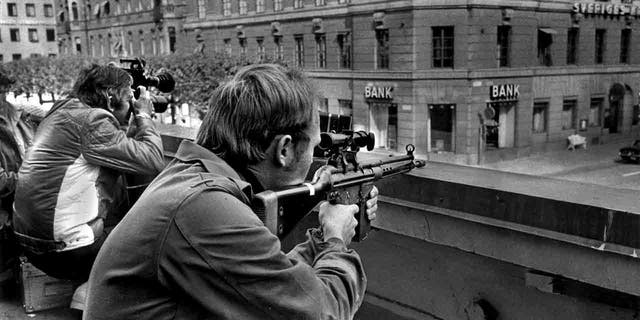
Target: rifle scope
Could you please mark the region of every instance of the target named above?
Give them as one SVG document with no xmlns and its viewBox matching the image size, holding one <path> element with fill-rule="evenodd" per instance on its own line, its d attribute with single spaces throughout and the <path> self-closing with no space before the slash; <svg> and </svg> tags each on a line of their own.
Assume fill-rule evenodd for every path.
<svg viewBox="0 0 640 320">
<path fill-rule="evenodd" d="M 320 148 L 325 150 L 335 148 L 345 148 L 349 147 L 353 150 L 357 150 L 362 147 L 366 147 L 368 151 L 373 150 L 375 143 L 375 135 L 371 132 L 359 131 L 353 132 L 349 131 L 345 131 L 341 133 L 331 133 L 327 132 L 321 133 L 321 141 L 319 145 Z"/>
</svg>

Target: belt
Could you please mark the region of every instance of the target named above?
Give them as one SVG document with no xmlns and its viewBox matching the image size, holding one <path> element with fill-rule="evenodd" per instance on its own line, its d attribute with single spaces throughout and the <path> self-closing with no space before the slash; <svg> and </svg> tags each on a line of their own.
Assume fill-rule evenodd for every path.
<svg viewBox="0 0 640 320">
<path fill-rule="evenodd" d="M 52 252 L 59 251 L 65 248 L 66 244 L 61 241 L 49 240 L 33 237 L 14 231 L 15 236 L 18 243 L 25 249 L 29 251 L 34 254 L 42 254 Z"/>
</svg>

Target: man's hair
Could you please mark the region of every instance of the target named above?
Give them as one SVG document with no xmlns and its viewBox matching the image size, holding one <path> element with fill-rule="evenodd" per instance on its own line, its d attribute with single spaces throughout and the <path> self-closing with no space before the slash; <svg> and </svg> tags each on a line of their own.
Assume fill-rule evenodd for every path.
<svg viewBox="0 0 640 320">
<path fill-rule="evenodd" d="M 131 79 L 129 74 L 124 70 L 113 65 L 108 65 L 104 66 L 93 63 L 90 67 L 81 71 L 72 89 L 71 96 L 77 98 L 84 103 L 92 107 L 97 107 L 106 109 L 109 103 L 108 98 L 108 94 L 117 90 L 131 85 Z"/>
<path fill-rule="evenodd" d="M 305 131 L 313 121 L 316 93 L 310 82 L 301 71 L 273 64 L 258 64 L 242 68 L 232 79 L 215 90 L 209 104 L 209 109 L 198 132 L 196 143 L 210 150 L 236 168 L 257 163 L 265 159 L 265 152 L 277 134 L 290 134 L 294 143 L 310 140 Z"/>
</svg>

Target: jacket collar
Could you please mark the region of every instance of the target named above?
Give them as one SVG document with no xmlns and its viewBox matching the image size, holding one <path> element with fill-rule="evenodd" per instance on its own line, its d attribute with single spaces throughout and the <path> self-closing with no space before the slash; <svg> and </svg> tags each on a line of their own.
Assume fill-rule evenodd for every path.
<svg viewBox="0 0 640 320">
<path fill-rule="evenodd" d="M 193 162 L 197 161 L 201 163 L 207 171 L 225 176 L 231 179 L 249 199 L 253 199 L 253 193 L 251 184 L 244 179 L 225 161 L 207 149 L 189 140 L 183 140 L 180 145 L 175 155 L 175 158 L 183 162 Z"/>
</svg>

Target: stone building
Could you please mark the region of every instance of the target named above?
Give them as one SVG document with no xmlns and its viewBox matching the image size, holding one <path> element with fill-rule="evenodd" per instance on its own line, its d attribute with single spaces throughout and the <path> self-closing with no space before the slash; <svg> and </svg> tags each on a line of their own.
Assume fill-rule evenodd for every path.
<svg viewBox="0 0 640 320">
<path fill-rule="evenodd" d="M 70 54 L 109 57 L 123 57 L 167 54 L 176 51 L 176 31 L 181 27 L 182 17 L 180 1 L 172 0 L 56 0 L 56 7 L 59 47 L 60 53 L 66 55 Z"/>
<path fill-rule="evenodd" d="M 259 60 L 271 56 L 304 68 L 318 83 L 323 96 L 320 103 L 325 131 L 347 127 L 375 132 L 379 148 L 402 151 L 407 143 L 413 143 L 419 152 L 441 160 L 472 164 L 512 158 L 544 150 L 565 148 L 568 135 L 575 133 L 586 136 L 589 145 L 634 137 L 640 129 L 640 112 L 638 104 L 640 73 L 638 52 L 640 40 L 639 2 L 599 1 L 417 0 L 410 1 L 322 0 L 187 0 L 184 30 L 178 42 L 184 50 L 218 50 Z"/>
<path fill-rule="evenodd" d="M 0 62 L 4 62 L 38 56 L 54 56 L 58 54 L 55 32 L 56 25 L 54 14 L 53 0 L 13 0 L 0 3 Z"/>
</svg>

